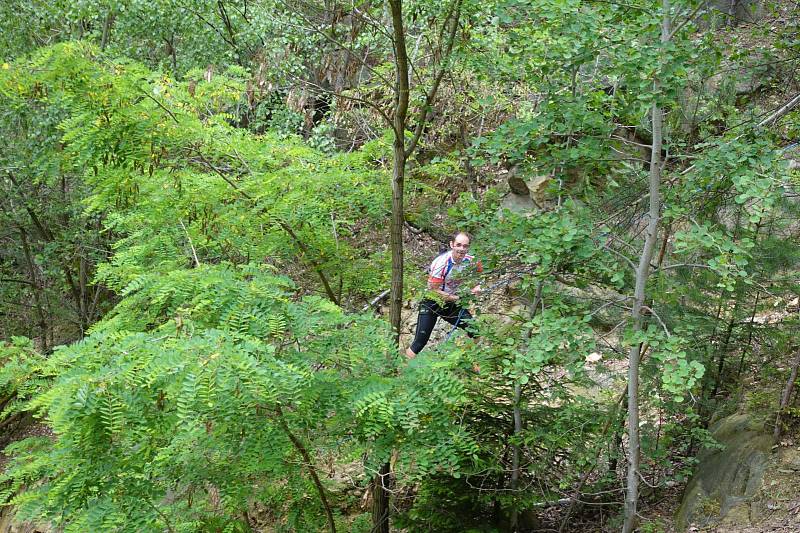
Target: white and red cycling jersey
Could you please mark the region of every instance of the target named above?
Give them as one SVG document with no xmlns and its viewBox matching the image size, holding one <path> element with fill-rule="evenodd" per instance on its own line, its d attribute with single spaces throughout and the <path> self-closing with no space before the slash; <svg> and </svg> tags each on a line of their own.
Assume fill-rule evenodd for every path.
<svg viewBox="0 0 800 533">
<path fill-rule="evenodd" d="M 452 250 L 442 254 L 435 258 L 430 267 L 428 280 L 429 284 L 434 283 L 442 283 L 441 290 L 449 294 L 453 295 L 462 281 L 461 273 L 466 269 L 474 268 L 479 273 L 483 271 L 482 264 L 471 255 L 467 254 L 460 263 L 456 263 L 453 258 Z"/>
</svg>

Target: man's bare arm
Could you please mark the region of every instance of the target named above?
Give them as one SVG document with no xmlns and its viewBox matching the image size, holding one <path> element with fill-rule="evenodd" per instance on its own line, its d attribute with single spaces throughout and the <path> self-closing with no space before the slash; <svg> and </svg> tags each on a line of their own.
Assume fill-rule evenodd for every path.
<svg viewBox="0 0 800 533">
<path fill-rule="evenodd" d="M 434 282 L 428 281 L 428 289 L 432 291 L 442 297 L 444 301 L 455 302 L 459 300 L 459 296 L 450 294 L 442 290 L 443 282 Z"/>
</svg>

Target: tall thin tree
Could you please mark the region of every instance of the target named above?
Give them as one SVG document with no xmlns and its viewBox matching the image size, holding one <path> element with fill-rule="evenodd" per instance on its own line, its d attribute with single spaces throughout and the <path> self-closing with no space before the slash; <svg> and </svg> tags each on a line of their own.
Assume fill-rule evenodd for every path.
<svg viewBox="0 0 800 533">
<path fill-rule="evenodd" d="M 406 162 L 416 149 L 426 126 L 429 112 L 436 99 L 443 78 L 448 69 L 448 64 L 454 44 L 461 14 L 462 0 L 454 0 L 447 10 L 442 27 L 445 38 L 441 51 L 441 62 L 426 93 L 424 102 L 415 117 L 416 124 L 410 141 L 405 140 L 409 122 L 410 80 L 410 66 L 406 42 L 406 32 L 403 15 L 403 0 L 389 0 L 392 23 L 392 35 L 395 70 L 394 101 L 391 126 L 394 135 L 393 150 L 393 168 L 391 185 L 392 195 L 392 209 L 390 229 L 390 242 L 392 259 L 390 297 L 390 323 L 395 344 L 399 345 L 402 314 L 404 259 L 403 233 L 404 219 L 404 190 Z M 389 492 L 391 481 L 391 470 L 388 462 L 382 465 L 375 479 L 373 497 L 373 531 L 380 533 L 389 533 Z"/>
<path fill-rule="evenodd" d="M 652 138 L 649 180 L 649 206 L 645 239 L 636 271 L 634 297 L 631 319 L 634 332 L 641 331 L 643 324 L 643 311 L 646 295 L 646 284 L 649 276 L 657 238 L 661 206 L 660 187 L 663 163 L 661 157 L 663 142 L 663 110 L 658 99 L 661 83 L 659 79 L 660 74 L 657 70 L 654 82 L 654 90 L 655 100 L 651 108 L 652 124 Z M 631 347 L 629 353 L 628 382 L 628 419 L 627 484 L 624 513 L 623 533 L 633 533 L 637 522 L 637 506 L 638 500 L 640 440 L 639 429 L 639 404 L 638 391 L 641 354 L 641 343 L 634 343 Z M 670 40 L 670 0 L 662 0 L 662 17 L 661 30 L 662 58 L 664 51 L 664 45 Z M 664 63 L 660 60 L 659 66 Z"/>
</svg>

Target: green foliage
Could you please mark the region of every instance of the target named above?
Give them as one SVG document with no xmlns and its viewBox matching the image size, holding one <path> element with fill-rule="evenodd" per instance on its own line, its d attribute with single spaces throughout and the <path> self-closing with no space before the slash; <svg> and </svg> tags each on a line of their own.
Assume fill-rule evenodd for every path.
<svg viewBox="0 0 800 533">
<path fill-rule="evenodd" d="M 13 415 L 21 412 L 26 402 L 36 395 L 48 388 L 52 374 L 47 372 L 46 359 L 34 349 L 33 343 L 29 339 L 13 336 L 10 343 L 0 343 L 0 403 L 3 407 L 0 411 L 0 421 L 5 421 Z"/>
<path fill-rule="evenodd" d="M 145 272 L 162 273 L 192 260 L 195 252 L 199 261 L 245 263 L 251 258 L 262 258 L 282 268 L 295 269 L 299 241 L 305 244 L 309 260 L 331 278 L 340 280 L 345 296 L 352 291 L 374 292 L 385 283 L 381 277 L 363 275 L 374 269 L 368 249 L 365 256 L 349 244 L 355 222 L 364 218 L 378 220 L 385 216 L 387 205 L 381 181 L 383 173 L 372 166 L 367 154 L 352 153 L 324 159 L 295 140 L 278 140 L 274 135 L 254 136 L 228 126 L 224 113 L 242 90 L 237 81 L 217 76 L 210 82 L 196 82 L 194 89 L 163 76 L 147 73 L 142 67 L 128 63 L 100 65 L 92 61 L 92 48 L 70 44 L 43 52 L 32 61 L 42 68 L 41 73 L 20 81 L 17 67 L 9 71 L 4 91 L 12 98 L 64 102 L 69 117 L 60 124 L 69 164 L 87 171 L 82 177 L 91 187 L 92 193 L 86 200 L 86 213 L 102 215 L 113 208 L 107 227 L 122 237 L 114 245 L 116 253 L 111 264 L 100 268 L 97 279 L 118 292 Z M 45 95 L 30 94 L 34 87 L 44 87 Z M 284 225 L 293 229 L 297 239 L 287 237 Z"/>
<path fill-rule="evenodd" d="M 576 493 L 617 489 L 623 382 L 612 368 L 632 345 L 642 347 L 642 476 L 660 483 L 688 478 L 697 447 L 712 444 L 703 424 L 753 359 L 787 351 L 790 333 L 752 318 L 794 298 L 798 251 L 791 243 L 798 209 L 785 192 L 793 185 L 771 132 L 744 130 L 758 110 L 743 110 L 735 77 L 717 78 L 718 70 L 747 63 L 748 53 L 724 51 L 725 41 L 688 24 L 661 45 L 658 6 L 568 0 L 467 2 L 441 91 L 447 96 L 430 109 L 436 125 L 423 131 L 417 165 L 409 170 L 412 207 L 407 219 L 423 229 L 457 227 L 476 232 L 474 248 L 494 280 L 511 280 L 512 309 L 486 310 L 476 323 L 479 340 L 456 339 L 429 349 L 401 368 L 382 321 L 345 312 L 387 287 L 390 261 L 384 242 L 392 135 L 373 108 L 392 102 L 391 42 L 381 31 L 384 5 L 280 4 L 234 0 L 51 2 L 13 0 L 0 5 L 5 55 L 0 73 L 0 131 L 8 146 L 0 160 L 3 301 L 4 335 L 29 335 L 49 355 L 54 345 L 88 336 L 45 357 L 20 338 L 0 346 L 1 420 L 31 409 L 55 430 L 55 439 L 28 439 L 9 448 L 14 461 L 3 477 L 2 501 L 19 506 L 19 517 L 50 521 L 66 531 L 247 531 L 243 511 L 262 505 L 277 529 L 309 532 L 323 528 L 322 504 L 308 471 L 320 473 L 341 530 L 368 531 L 366 514 L 350 521 L 353 503 L 328 476 L 344 462 L 364 465 L 354 482 L 363 490 L 379 466 L 390 460 L 399 487 L 397 527 L 420 531 L 505 530 L 509 514 Z M 667 110 L 662 216 L 640 331 L 627 327 L 642 236 L 653 103 Z M 415 78 L 435 74 L 434 22 L 447 14 L 448 3 L 409 2 L 407 27 Z M 525 216 L 500 211 L 500 191 L 485 187 L 499 166 L 546 181 L 543 209 Z M 445 220 L 438 215 L 465 173 L 472 194 L 461 194 Z M 521 451 L 520 490 L 510 491 L 511 449 Z M 767 411 L 774 402 L 767 393 L 750 393 L 745 401 Z M 788 36 L 761 59 L 772 60 L 793 47 Z M 426 106 L 425 95 L 414 83 L 411 108 Z M 678 2 L 673 13 L 676 22 L 694 6 Z M 760 364 L 763 380 L 777 377 L 774 366 Z M 642 528 L 657 532 L 663 525 L 650 520 Z M 515 409 L 523 426 L 512 430 Z"/>
<path fill-rule="evenodd" d="M 453 364 L 395 374 L 396 359 L 383 321 L 344 313 L 341 308 L 311 293 L 301 298 L 287 271 L 302 280 L 305 266 L 339 278 L 343 291 L 373 291 L 385 282 L 372 254 L 361 257 L 351 243 L 356 223 L 385 217 L 384 172 L 372 165 L 374 149 L 326 158 L 297 142 L 268 134 L 253 136 L 228 125 L 226 111 L 242 88 L 235 79 L 215 78 L 213 82 L 179 83 L 130 62 L 97 62 L 91 46 L 67 44 L 44 50 L 29 61 L 37 67 L 28 77 L 15 76 L 28 65 L 16 64 L 0 82 L 4 95 L 12 102 L 58 103 L 64 157 L 90 188 L 84 213 L 103 217 L 115 255 L 98 269 L 97 280 L 118 293 L 120 302 L 78 343 L 59 348 L 44 365 L 55 383 L 24 405 L 46 420 L 58 437 L 53 441 L 27 440 L 9 450 L 17 456 L 3 479 L 9 481 L 5 501 L 18 506 L 18 517 L 51 521 L 67 531 L 111 528 L 122 531 L 214 529 L 221 521 L 232 525 L 255 500 L 273 505 L 291 529 L 314 530 L 321 526 L 321 503 L 310 480 L 299 461 L 301 445 L 321 464 L 329 457 L 352 457 L 367 452 L 366 476 L 395 449 L 403 458 L 397 469 L 410 481 L 443 472 L 456 476 L 473 463 L 477 447 L 469 431 L 454 422 L 465 400 L 464 377 Z"/>
<path fill-rule="evenodd" d="M 691 72 L 706 72 L 720 61 L 710 35 L 678 33 L 664 51 L 659 44 L 659 16 L 654 4 L 632 10 L 616 4 L 553 1 L 537 2 L 500 0 L 483 4 L 481 14 L 492 21 L 476 28 L 475 53 L 470 60 L 476 71 L 497 89 L 484 104 L 487 113 L 506 103 L 509 117 L 490 134 L 475 141 L 472 148 L 476 163 L 506 161 L 532 168 L 533 174 L 557 174 L 562 181 L 571 181 L 577 176 L 591 191 L 593 177 L 597 176 L 601 182 L 614 184 L 620 177 L 606 178 L 612 170 L 623 175 L 631 171 L 638 158 L 626 139 L 627 132 L 649 129 L 647 112 L 654 99 L 667 105 L 679 98 Z M 661 83 L 657 92 L 652 85 L 656 75 Z"/>
<path fill-rule="evenodd" d="M 37 339 L 44 350 L 49 351 L 51 344 L 73 340 L 108 307 L 93 287 L 85 286 L 95 264 L 104 258 L 107 241 L 98 231 L 99 217 L 84 215 L 80 202 L 87 192 L 80 176 L 83 170 L 77 168 L 62 148 L 58 126 L 66 117 L 63 100 L 57 97 L 50 98 L 42 86 L 27 85 L 31 80 L 28 75 L 6 64 L 0 72 L 0 129 L 7 148 L 0 157 L 0 201 L 3 207 L 0 211 L 0 224 L 5 228 L 0 256 L 0 276 L 5 280 L 0 287 L 4 316 L 0 329 L 5 337 L 23 335 Z"/>
<path fill-rule="evenodd" d="M 311 510 L 319 503 L 304 496 L 312 487 L 298 477 L 298 464 L 290 458 L 296 453 L 280 419 L 320 457 L 335 452 L 339 454 L 373 448 L 376 463 L 394 448 L 405 458 L 398 470 L 412 479 L 443 471 L 457 475 L 476 453 L 476 443 L 464 428 L 452 425 L 452 414 L 465 402 L 465 389 L 452 364 L 409 370 L 397 378 L 378 378 L 392 367 L 384 322 L 350 315 L 319 298 L 289 299 L 290 281 L 263 267 L 218 265 L 174 272 L 131 289 L 108 320 L 100 322 L 87 339 L 56 351 L 46 366 L 59 374 L 54 385 L 26 406 L 45 416 L 58 437 L 54 442 L 25 442 L 12 448 L 18 457 L 6 477 L 16 484 L 41 479 L 51 480 L 10 500 L 19 507 L 19 517 L 51 520 L 71 531 L 110 523 L 121 531 L 155 530 L 165 527 L 211 529 L 217 517 L 238 517 L 251 501 L 280 499 L 299 529 L 316 529 L 321 512 Z"/>
<path fill-rule="evenodd" d="M 12 0 L 3 4 L 0 12 L 9 23 L 4 29 L 2 44 L 6 59 L 24 55 L 43 45 L 79 39 L 87 40 L 99 46 L 105 42 L 107 53 L 134 58 L 177 75 L 195 68 L 234 63 L 243 66 L 251 64 L 264 42 L 261 36 L 272 33 L 281 26 L 281 17 L 276 18 L 273 3 L 254 4 L 239 0 L 218 2 L 210 0 L 194 0 L 190 2 L 126 0 L 105 0 L 98 2 L 85 0 L 52 2 Z M 279 57 L 280 45 L 293 42 L 292 35 L 288 35 L 283 43 L 277 39 L 272 53 Z M 283 55 L 283 66 L 288 68 L 290 59 Z M 26 26 L 26 21 L 36 21 L 35 27 Z"/>
</svg>

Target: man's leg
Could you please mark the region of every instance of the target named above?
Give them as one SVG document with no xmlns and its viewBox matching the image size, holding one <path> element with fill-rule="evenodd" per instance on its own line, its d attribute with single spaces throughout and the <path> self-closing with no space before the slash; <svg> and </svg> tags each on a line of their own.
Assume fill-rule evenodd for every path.
<svg viewBox="0 0 800 533">
<path fill-rule="evenodd" d="M 426 346 L 437 320 L 440 309 L 438 305 L 431 300 L 427 300 L 420 301 L 418 319 L 414 339 L 411 346 L 406 351 L 406 355 L 409 359 L 414 357 Z"/>
<path fill-rule="evenodd" d="M 464 330 L 470 338 L 474 338 L 475 336 L 471 329 L 473 318 L 468 309 L 460 307 L 450 302 L 448 305 L 444 307 L 441 313 L 442 318 L 452 325 Z"/>
</svg>

